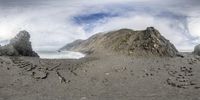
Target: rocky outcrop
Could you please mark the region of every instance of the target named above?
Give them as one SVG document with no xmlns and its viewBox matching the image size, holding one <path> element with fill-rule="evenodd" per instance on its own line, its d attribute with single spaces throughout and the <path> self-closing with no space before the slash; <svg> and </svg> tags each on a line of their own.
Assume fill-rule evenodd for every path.
<svg viewBox="0 0 200 100">
<path fill-rule="evenodd" d="M 159 31 L 152 27 L 148 27 L 146 30 L 138 31 L 134 31 L 130 29 L 122 29 L 115 31 L 110 32 L 103 34 L 102 33 L 98 34 L 95 35 L 86 40 L 79 41 L 77 44 L 77 41 L 76 41 L 67 45 L 63 48 L 60 50 L 69 50 L 82 52 L 86 53 L 90 52 L 91 53 L 99 52 L 103 53 L 107 52 L 121 54 L 129 55 L 134 56 L 176 56 L 178 53 L 178 51 L 172 43 L 161 35 L 159 32 Z"/>
<path fill-rule="evenodd" d="M 0 47 L 0 55 L 3 56 L 28 56 L 35 57 L 39 57 L 37 53 L 32 50 L 32 46 L 30 40 L 30 34 L 26 31 L 20 31 L 14 38 L 10 40 L 10 43 L 4 46 Z"/>
<path fill-rule="evenodd" d="M 196 45 L 194 49 L 193 54 L 200 56 L 200 44 L 198 45 Z"/>
<path fill-rule="evenodd" d="M 2 55 L 7 56 L 14 56 L 19 55 L 19 54 L 15 48 L 14 49 L 13 45 L 7 45 L 0 47 L 0 56 L 4 56 Z"/>
</svg>

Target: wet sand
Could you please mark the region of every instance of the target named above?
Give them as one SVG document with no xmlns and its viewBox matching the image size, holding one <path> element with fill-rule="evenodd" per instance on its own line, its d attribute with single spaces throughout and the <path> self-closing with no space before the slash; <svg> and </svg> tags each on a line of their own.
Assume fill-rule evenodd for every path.
<svg viewBox="0 0 200 100">
<path fill-rule="evenodd" d="M 138 58 L 124 56 L 108 55 L 96 55 L 88 56 L 84 58 L 76 60 L 70 59 L 58 59 L 52 60 L 35 58 L 27 57 L 0 57 L 0 100 L 200 100 L 200 57 L 195 57 L 187 53 L 184 58 L 180 57 L 173 57 L 175 58 L 167 57 L 136 57 Z"/>
</svg>

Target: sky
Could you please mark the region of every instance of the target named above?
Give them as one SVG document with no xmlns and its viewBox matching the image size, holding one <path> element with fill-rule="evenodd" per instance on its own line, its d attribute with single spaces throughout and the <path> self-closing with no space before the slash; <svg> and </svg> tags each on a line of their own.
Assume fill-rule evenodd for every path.
<svg viewBox="0 0 200 100">
<path fill-rule="evenodd" d="M 0 44 L 4 45 L 9 42 L 9 39 L 13 38 L 19 31 L 23 30 L 27 30 L 31 35 L 31 40 L 34 50 L 56 50 L 60 48 L 66 44 L 71 42 L 77 39 L 85 39 L 94 34 L 101 32 L 106 32 L 115 30 L 123 28 L 129 28 L 135 30 L 143 30 L 147 27 L 152 26 L 159 30 L 161 34 L 171 41 L 180 51 L 192 51 L 195 45 L 200 44 L 200 0 L 0 0 Z"/>
</svg>

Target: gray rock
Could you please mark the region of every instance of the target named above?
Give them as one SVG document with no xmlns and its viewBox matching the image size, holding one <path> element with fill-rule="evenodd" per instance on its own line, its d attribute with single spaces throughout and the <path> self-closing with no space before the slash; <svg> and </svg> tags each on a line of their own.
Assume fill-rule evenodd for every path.
<svg viewBox="0 0 200 100">
<path fill-rule="evenodd" d="M 4 46 L 0 47 L 0 55 L 3 56 L 1 55 L 8 56 L 26 56 L 39 57 L 37 53 L 32 50 L 32 46 L 30 40 L 30 34 L 26 31 L 20 31 L 14 38 L 10 40 L 10 43 Z"/>
<path fill-rule="evenodd" d="M 194 49 L 193 54 L 200 56 L 200 44 L 198 45 L 196 45 Z"/>
<path fill-rule="evenodd" d="M 34 72 L 33 73 L 33 78 L 38 79 L 43 79 L 47 78 L 48 74 L 47 72 L 40 71 L 36 71 Z"/>
<path fill-rule="evenodd" d="M 13 56 L 19 55 L 19 54 L 15 48 L 14 49 L 13 45 L 8 45 L 0 47 L 0 55 Z"/>
</svg>

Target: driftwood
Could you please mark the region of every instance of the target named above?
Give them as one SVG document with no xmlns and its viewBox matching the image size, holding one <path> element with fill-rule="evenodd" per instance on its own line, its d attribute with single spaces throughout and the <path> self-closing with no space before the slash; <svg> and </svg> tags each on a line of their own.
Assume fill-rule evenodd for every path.
<svg viewBox="0 0 200 100">
<path fill-rule="evenodd" d="M 72 70 L 70 71 L 73 75 L 77 76 L 79 75 Z"/>
<path fill-rule="evenodd" d="M 56 70 L 56 74 L 57 74 L 61 83 L 64 83 L 62 82 L 66 83 L 66 79 L 60 74 L 58 70 Z"/>
<path fill-rule="evenodd" d="M 61 63 L 58 64 L 52 68 L 48 70 L 51 71 L 52 71 L 57 68 L 60 67 Z"/>
<path fill-rule="evenodd" d="M 48 70 L 48 71 L 52 71 L 57 68 L 60 67 L 61 63 L 58 64 L 53 67 L 49 69 Z M 50 64 L 48 63 L 42 64 L 41 60 L 39 60 L 39 62 L 42 66 L 46 66 Z M 43 63 L 44 63 L 44 62 L 43 61 Z"/>
</svg>

